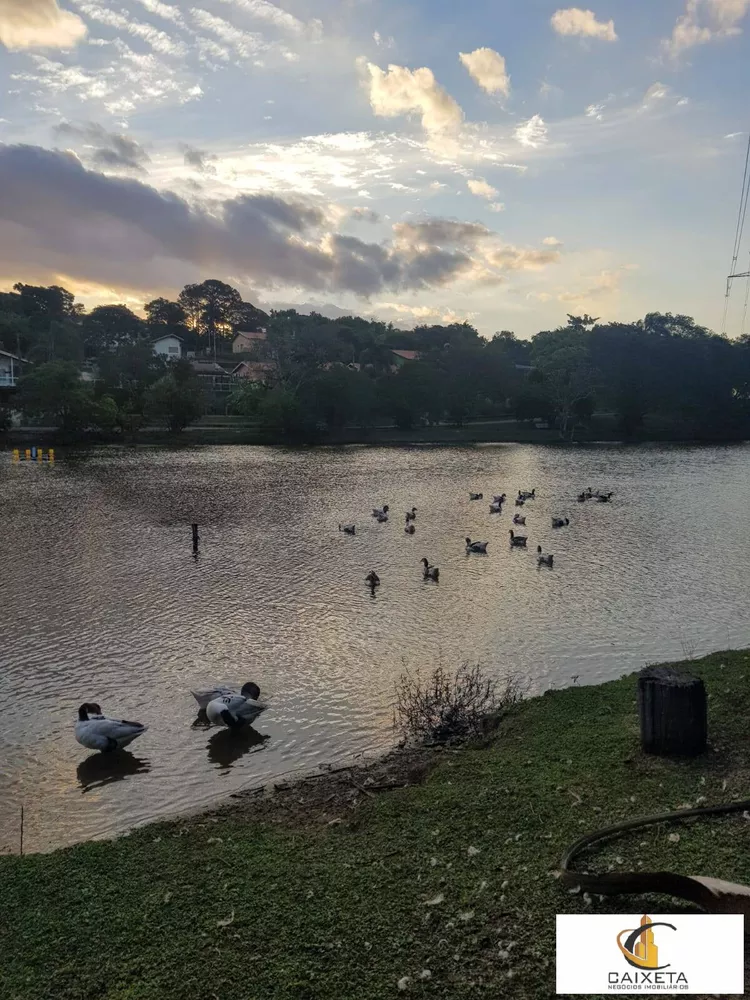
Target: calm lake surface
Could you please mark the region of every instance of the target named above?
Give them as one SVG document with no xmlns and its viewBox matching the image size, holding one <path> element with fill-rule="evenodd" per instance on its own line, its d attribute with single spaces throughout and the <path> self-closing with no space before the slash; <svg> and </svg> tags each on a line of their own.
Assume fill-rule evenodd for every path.
<svg viewBox="0 0 750 1000">
<path fill-rule="evenodd" d="M 479 660 L 499 676 L 518 671 L 534 691 L 613 678 L 650 662 L 750 644 L 750 538 L 747 508 L 750 491 L 750 448 L 614 447 L 551 448 L 507 445 L 467 448 L 285 450 L 244 447 L 213 447 L 182 451 L 105 449 L 59 456 L 55 466 L 13 465 L 8 454 L 0 455 L 0 718 L 0 851 L 18 851 L 21 805 L 25 806 L 25 849 L 44 850 L 118 832 L 152 818 L 199 807 L 276 776 L 391 744 L 393 683 L 403 669 Z M 256 680 L 270 706 L 249 738 L 193 727 L 197 712 L 191 687 Z M 77 706 L 98 700 L 106 714 L 140 720 L 151 727 L 118 762 L 85 751 L 73 738 Z M 509 550 L 512 501 L 500 517 L 487 509 L 494 491 L 514 497 L 519 488 L 536 488 L 538 499 L 525 505 L 529 552 Z M 575 502 L 576 493 L 587 486 L 616 491 L 612 505 Z M 487 557 L 465 555 L 464 536 L 490 541 Z M 420 561 L 424 555 L 442 571 L 439 585 L 423 582 Z M 554 571 L 536 569 L 536 544 L 555 554 Z M 375 523 L 370 510 L 388 502 L 394 515 L 388 525 Z M 403 534 L 403 511 L 418 507 L 415 536 Z M 363 581 L 373 567 L 383 584 L 373 599 Z M 201 523 L 200 557 L 192 556 L 190 525 Z M 552 531 L 552 514 L 571 517 L 568 529 Z M 337 523 L 357 522 L 356 538 L 339 533 Z M 468 502 L 472 490 L 484 492 L 484 502 Z"/>
</svg>

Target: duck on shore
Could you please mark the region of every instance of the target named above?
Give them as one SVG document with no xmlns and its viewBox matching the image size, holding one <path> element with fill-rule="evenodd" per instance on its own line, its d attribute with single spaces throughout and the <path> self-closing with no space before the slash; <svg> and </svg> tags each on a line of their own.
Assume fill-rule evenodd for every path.
<svg viewBox="0 0 750 1000">
<path fill-rule="evenodd" d="M 78 711 L 78 720 L 75 726 L 75 737 L 78 743 L 89 749 L 107 753 L 122 749 L 147 731 L 147 726 L 137 722 L 113 719 L 103 715 L 99 704 L 91 702 L 82 704 Z"/>
</svg>

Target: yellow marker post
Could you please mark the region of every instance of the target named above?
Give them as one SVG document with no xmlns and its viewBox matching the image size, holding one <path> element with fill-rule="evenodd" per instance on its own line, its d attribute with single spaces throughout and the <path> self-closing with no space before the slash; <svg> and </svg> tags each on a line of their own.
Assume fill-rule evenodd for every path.
<svg viewBox="0 0 750 1000">
<path fill-rule="evenodd" d="M 26 450 L 25 448 L 25 459 L 27 460 L 31 460 L 31 449 L 27 448 Z"/>
<path fill-rule="evenodd" d="M 38 447 L 37 452 L 37 456 L 36 454 L 37 461 L 41 463 L 43 460 L 43 449 Z"/>
<path fill-rule="evenodd" d="M 17 449 L 13 449 L 13 462 L 17 462 L 20 461 L 20 454 L 19 449 L 15 448 Z"/>
<path fill-rule="evenodd" d="M 50 448 L 48 452 L 48 459 L 50 462 L 54 462 L 55 458 L 55 454 L 54 449 Z"/>
</svg>

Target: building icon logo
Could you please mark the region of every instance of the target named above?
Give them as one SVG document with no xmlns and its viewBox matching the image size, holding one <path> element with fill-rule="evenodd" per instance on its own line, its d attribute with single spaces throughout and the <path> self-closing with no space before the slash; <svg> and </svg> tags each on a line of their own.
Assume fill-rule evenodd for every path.
<svg viewBox="0 0 750 1000">
<path fill-rule="evenodd" d="M 669 963 L 659 965 L 659 949 L 655 942 L 653 927 L 668 927 L 673 930 L 677 930 L 674 925 L 664 922 L 653 922 L 649 916 L 643 914 L 639 927 L 635 929 L 627 929 L 620 932 L 617 936 L 617 945 L 628 964 L 637 969 L 654 971 L 669 968 Z M 624 943 L 622 938 L 627 935 Z"/>
</svg>

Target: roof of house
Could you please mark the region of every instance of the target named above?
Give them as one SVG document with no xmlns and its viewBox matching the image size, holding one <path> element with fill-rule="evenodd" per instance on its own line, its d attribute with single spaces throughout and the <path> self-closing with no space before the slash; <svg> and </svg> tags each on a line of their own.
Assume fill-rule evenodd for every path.
<svg viewBox="0 0 750 1000">
<path fill-rule="evenodd" d="M 238 373 L 241 369 L 245 369 L 250 372 L 259 373 L 257 374 L 275 370 L 276 367 L 274 363 L 270 362 L 254 362 L 242 361 L 233 368 L 231 374 L 234 375 Z"/>
<path fill-rule="evenodd" d="M 191 360 L 190 363 L 193 370 L 196 374 L 211 375 L 229 375 L 230 373 L 216 362 L 202 361 Z"/>
<path fill-rule="evenodd" d="M 408 361 L 413 361 L 419 359 L 419 352 L 412 350 L 393 350 L 390 352 Z"/>
<path fill-rule="evenodd" d="M 267 334 L 265 329 L 258 329 L 251 331 L 236 331 L 235 340 L 241 337 L 253 340 L 263 340 L 267 338 Z"/>
<path fill-rule="evenodd" d="M 167 339 L 175 339 L 183 343 L 183 338 L 175 334 L 168 333 L 170 334 L 165 334 L 159 337 L 154 338 L 152 341 L 154 344 Z"/>
<path fill-rule="evenodd" d="M 19 356 L 3 350 L 0 350 L 0 356 L 4 356 L 23 363 L 32 363 L 26 359 Z"/>
</svg>

